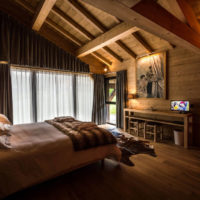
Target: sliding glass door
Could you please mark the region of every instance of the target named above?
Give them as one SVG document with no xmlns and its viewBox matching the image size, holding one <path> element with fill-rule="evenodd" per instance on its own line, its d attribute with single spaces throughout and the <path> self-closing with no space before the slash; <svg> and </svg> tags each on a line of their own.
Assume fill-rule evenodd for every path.
<svg viewBox="0 0 200 200">
<path fill-rule="evenodd" d="M 107 117 L 106 122 L 112 124 L 116 125 L 116 77 L 109 77 L 111 78 L 106 78 L 105 81 L 105 91 L 107 111 Z"/>
<path fill-rule="evenodd" d="M 14 124 L 28 123 L 35 122 L 41 122 L 45 120 L 60 116 L 73 116 L 79 120 L 86 121 L 91 121 L 92 115 L 93 93 L 93 79 L 89 76 L 91 75 L 81 74 L 63 73 L 59 72 L 47 71 L 33 71 L 28 70 L 12 68 L 11 70 L 12 84 L 13 98 L 14 120 Z"/>
</svg>

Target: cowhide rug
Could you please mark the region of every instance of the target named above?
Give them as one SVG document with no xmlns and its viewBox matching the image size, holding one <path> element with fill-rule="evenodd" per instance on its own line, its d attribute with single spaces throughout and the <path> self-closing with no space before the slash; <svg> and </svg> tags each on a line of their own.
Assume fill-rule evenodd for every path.
<svg viewBox="0 0 200 200">
<path fill-rule="evenodd" d="M 124 134 L 119 132 L 118 130 L 114 128 L 115 129 L 109 129 L 109 130 L 117 139 L 117 145 L 120 149 L 122 153 L 122 155 L 121 162 L 129 166 L 134 166 L 134 164 L 130 159 L 130 158 L 132 155 L 141 154 L 146 154 L 156 157 L 156 154 L 153 147 L 150 145 L 148 141 L 136 140 L 135 141 L 134 137 L 125 137 L 125 135 Z"/>
</svg>

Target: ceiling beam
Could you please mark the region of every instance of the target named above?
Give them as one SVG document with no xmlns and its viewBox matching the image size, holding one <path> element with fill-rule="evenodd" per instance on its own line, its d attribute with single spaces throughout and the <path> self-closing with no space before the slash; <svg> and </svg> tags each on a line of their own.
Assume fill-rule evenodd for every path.
<svg viewBox="0 0 200 200">
<path fill-rule="evenodd" d="M 90 23 L 95 27 L 102 33 L 104 33 L 109 30 L 97 19 L 90 13 L 80 4 L 77 1 L 73 0 L 65 0 L 71 7 L 83 17 Z M 116 54 L 115 52 L 111 53 L 112 49 L 111 51 L 107 51 L 106 49 L 107 53 L 108 53 L 116 59 L 121 62 L 119 58 L 119 56 L 115 56 Z M 128 47 L 124 44 L 122 48 L 122 45 L 121 47 L 126 53 Z M 134 1 L 131 5 L 134 5 L 137 1 L 137 3 L 141 0 L 131 0 Z M 123 0 L 121 1 L 125 1 L 127 0 Z M 129 50 L 131 51 L 130 48 Z M 105 48 L 104 49 L 105 51 Z"/>
<path fill-rule="evenodd" d="M 108 47 L 106 46 L 102 48 L 104 51 L 108 53 L 120 62 L 123 62 L 123 58 L 122 58 Z"/>
<path fill-rule="evenodd" d="M 106 32 L 107 30 L 107 28 L 100 22 L 91 14 L 79 3 L 78 4 L 77 0 L 65 0 L 65 2 L 66 2 L 77 12 L 83 17 L 90 23 L 94 26 L 102 33 Z"/>
<path fill-rule="evenodd" d="M 78 49 L 76 54 L 78 57 L 82 57 L 97 50 L 106 46 L 122 38 L 127 36 L 136 31 L 138 31 L 138 28 L 124 22 L 120 23 L 122 24 L 117 25 L 113 28 L 102 34 L 100 36 L 89 42 L 80 48 Z"/>
<path fill-rule="evenodd" d="M 122 41 L 119 40 L 115 42 L 130 56 L 135 59 L 137 56 L 132 50 L 125 45 Z"/>
<path fill-rule="evenodd" d="M 45 21 L 50 12 L 52 8 L 56 2 L 56 0 L 41 0 L 37 8 L 36 12 L 34 16 L 33 21 L 32 29 L 36 31 L 39 31 L 41 27 Z"/>
<path fill-rule="evenodd" d="M 52 19 L 47 18 L 45 22 L 47 24 L 51 27 L 66 38 L 67 38 L 78 46 L 79 46 L 79 47 L 83 45 L 81 41 L 76 38 L 70 33 L 61 27 L 51 20 Z M 33 14 L 34 12 L 34 8 L 31 6 L 26 2 L 22 0 L 17 0 L 15 1 L 25 9 L 29 11 L 29 12 Z M 94 53 L 93 56 L 103 63 L 109 66 L 112 64 L 112 63 L 105 58 L 99 54 L 98 53 Z"/>
<path fill-rule="evenodd" d="M 138 42 L 146 51 L 146 52 L 150 53 L 154 51 L 153 50 L 146 40 L 141 36 L 139 32 L 134 32 L 136 33 L 132 33 L 132 35 Z"/>
<path fill-rule="evenodd" d="M 83 1 L 92 5 L 110 14 L 115 16 L 124 21 L 131 23 L 136 26 L 142 29 L 168 41 L 173 44 L 193 51 L 200 54 L 200 35 L 197 33 L 184 23 L 179 20 L 161 6 L 154 1 L 150 0 L 143 0 L 134 6 L 132 7 L 128 7 L 127 4 L 123 4 L 118 0 L 112 1 L 114 0 L 83 0 Z M 132 0 L 125 0 L 129 2 Z"/>
<path fill-rule="evenodd" d="M 97 52 L 93 52 L 92 54 L 91 52 L 91 55 L 98 59 L 98 60 L 102 62 L 108 66 L 111 66 L 112 64 L 113 63 L 98 53 Z"/>
<path fill-rule="evenodd" d="M 192 7 L 190 5 L 186 0 L 177 0 L 178 4 L 180 7 L 187 21 L 191 28 L 199 34 L 200 34 L 200 25 L 197 19 Z"/>
<path fill-rule="evenodd" d="M 59 17 L 69 25 L 82 35 L 87 39 L 90 40 L 92 40 L 96 38 L 89 32 L 80 25 L 70 17 L 67 15 L 61 10 L 55 6 L 54 6 L 52 10 L 50 11 Z M 114 52 L 108 47 L 105 47 L 102 49 L 113 57 L 120 62 L 121 62 L 124 60 Z"/>
</svg>

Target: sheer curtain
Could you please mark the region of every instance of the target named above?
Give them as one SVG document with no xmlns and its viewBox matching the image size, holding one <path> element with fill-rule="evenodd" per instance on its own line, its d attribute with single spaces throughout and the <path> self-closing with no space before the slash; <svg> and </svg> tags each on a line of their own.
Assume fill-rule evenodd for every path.
<svg viewBox="0 0 200 200">
<path fill-rule="evenodd" d="M 62 116 L 74 116 L 73 109 L 73 92 L 72 81 L 73 76 L 74 75 L 70 74 L 42 71 L 40 71 L 36 73 L 36 83 L 37 105 L 37 121 L 41 122 L 47 119 L 51 119 L 55 117 Z"/>
<path fill-rule="evenodd" d="M 60 116 L 72 116 L 82 121 L 91 121 L 93 100 L 93 79 L 89 75 L 79 74 L 66 73 L 47 71 L 34 71 L 19 69 L 11 68 L 12 85 L 13 97 L 13 102 L 14 124 L 28 123 L 35 122 L 41 122 L 45 120 Z"/>
<path fill-rule="evenodd" d="M 33 118 L 32 95 L 32 75 L 31 71 L 27 70 L 23 70 L 21 68 L 20 70 L 12 68 L 11 71 L 12 86 L 13 104 L 13 123 L 16 124 L 29 123 L 33 122 Z"/>
<path fill-rule="evenodd" d="M 93 96 L 93 87 L 94 85 L 93 80 L 90 76 L 86 75 L 76 75 L 76 117 L 78 120 L 85 121 L 91 121 L 92 119 L 92 114 Z"/>
</svg>

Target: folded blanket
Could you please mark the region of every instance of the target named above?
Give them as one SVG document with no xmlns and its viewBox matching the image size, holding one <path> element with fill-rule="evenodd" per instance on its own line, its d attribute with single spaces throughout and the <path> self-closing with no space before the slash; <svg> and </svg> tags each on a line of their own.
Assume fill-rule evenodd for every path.
<svg viewBox="0 0 200 200">
<path fill-rule="evenodd" d="M 73 144 L 74 150 L 77 151 L 90 148 L 96 147 L 101 145 L 114 144 L 117 142 L 115 138 L 108 130 L 101 128 L 100 128 L 93 123 L 89 122 L 82 122 L 74 120 L 73 122 L 66 122 L 63 118 L 62 122 L 58 121 L 54 120 L 47 120 L 46 122 L 52 125 L 65 134 L 70 137 L 71 140 Z"/>
</svg>

